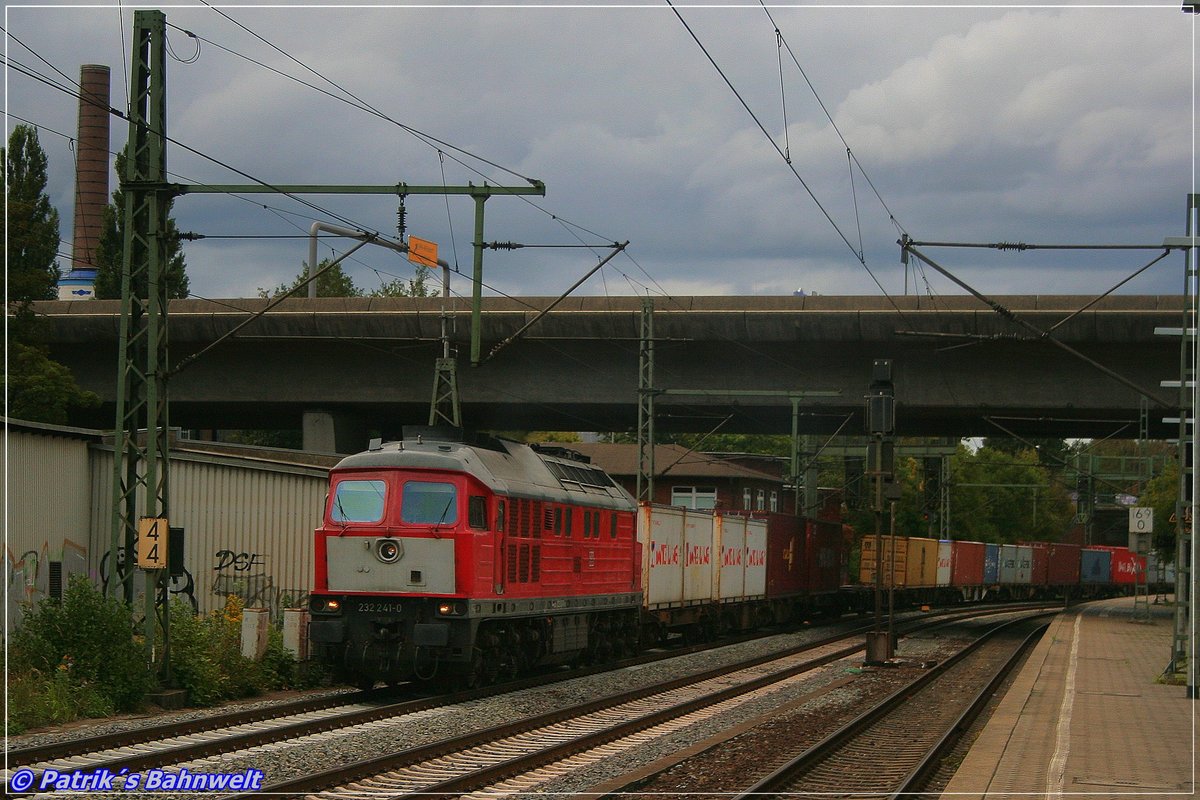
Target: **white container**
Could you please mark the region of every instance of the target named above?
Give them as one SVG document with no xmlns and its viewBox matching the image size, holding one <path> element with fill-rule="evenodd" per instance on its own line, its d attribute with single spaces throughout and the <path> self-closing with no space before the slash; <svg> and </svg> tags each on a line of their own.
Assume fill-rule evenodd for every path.
<svg viewBox="0 0 1200 800">
<path fill-rule="evenodd" d="M 714 571 L 713 599 L 722 602 L 731 602 L 764 597 L 766 590 L 766 566 L 767 524 L 766 520 L 731 514 L 716 514 L 714 559 L 718 567 Z"/>
<path fill-rule="evenodd" d="M 949 586 L 951 582 L 953 562 L 953 543 L 949 540 L 940 540 L 938 546 L 936 580 L 936 585 L 940 587 L 945 586 Z"/>
</svg>

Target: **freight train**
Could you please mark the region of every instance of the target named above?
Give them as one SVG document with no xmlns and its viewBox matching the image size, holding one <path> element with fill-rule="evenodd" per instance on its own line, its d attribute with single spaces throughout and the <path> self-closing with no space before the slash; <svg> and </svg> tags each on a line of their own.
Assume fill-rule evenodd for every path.
<svg viewBox="0 0 1200 800">
<path fill-rule="evenodd" d="M 905 601 L 943 603 L 989 599 L 1082 599 L 1132 589 L 1139 579 L 1147 579 L 1146 558 L 1123 547 L 1086 546 L 1064 543 L 1025 542 L 1016 544 L 1000 544 L 955 540 L 939 540 L 917 537 L 868 536 L 863 537 L 859 573 L 860 586 L 875 587 L 877 570 L 882 563 L 880 587 L 902 589 Z"/>
<path fill-rule="evenodd" d="M 330 664 L 346 681 L 363 686 L 416 679 L 468 686 L 505 680 L 538 666 L 609 660 L 661 641 L 674 632 L 699 637 L 868 607 L 870 587 L 847 585 L 847 554 L 850 548 L 840 523 L 778 514 L 720 513 L 637 503 L 604 472 L 573 452 L 476 435 L 471 441 L 429 432 L 347 457 L 331 470 L 323 522 L 315 533 L 315 585 L 310 597 L 312 655 Z M 896 585 L 912 599 L 939 588 L 937 568 L 928 587 L 906 577 Z M 982 597 L 988 587 L 945 584 L 966 599 Z M 904 540 L 905 566 L 912 540 Z"/>
</svg>

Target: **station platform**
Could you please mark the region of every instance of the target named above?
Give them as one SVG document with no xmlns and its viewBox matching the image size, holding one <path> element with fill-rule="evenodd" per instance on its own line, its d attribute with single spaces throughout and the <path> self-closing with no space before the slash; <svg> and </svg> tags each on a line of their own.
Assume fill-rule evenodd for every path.
<svg viewBox="0 0 1200 800">
<path fill-rule="evenodd" d="M 1196 702 L 1187 698 L 1187 687 L 1157 683 L 1169 659 L 1174 613 L 1170 607 L 1150 605 L 1150 621 L 1137 620 L 1132 597 L 1102 601 L 1067 610 L 1055 617 L 941 796 L 947 798 L 996 798 L 1074 795 L 1129 798 L 1167 798 L 1195 795 Z"/>
</svg>

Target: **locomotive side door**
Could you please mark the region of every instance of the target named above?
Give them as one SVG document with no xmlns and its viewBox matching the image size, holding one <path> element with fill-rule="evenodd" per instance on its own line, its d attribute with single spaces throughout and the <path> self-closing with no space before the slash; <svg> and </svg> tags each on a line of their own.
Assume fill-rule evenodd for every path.
<svg viewBox="0 0 1200 800">
<path fill-rule="evenodd" d="M 505 591 L 504 580 L 506 565 L 506 545 L 505 536 L 507 521 L 507 500 L 501 498 L 496 501 L 496 520 L 494 528 L 493 575 L 493 593 L 501 596 Z"/>
</svg>

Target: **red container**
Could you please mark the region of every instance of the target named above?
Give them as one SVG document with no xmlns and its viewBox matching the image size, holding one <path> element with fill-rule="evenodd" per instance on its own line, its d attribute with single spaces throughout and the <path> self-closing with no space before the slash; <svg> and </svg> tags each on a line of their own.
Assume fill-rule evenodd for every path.
<svg viewBox="0 0 1200 800">
<path fill-rule="evenodd" d="M 795 516 L 782 514 L 769 514 L 767 540 L 767 596 L 771 599 L 796 595 L 807 591 L 810 580 L 807 551 L 808 545 L 804 520 Z"/>
<path fill-rule="evenodd" d="M 1051 586 L 1077 586 L 1080 582 L 1081 548 L 1078 544 L 1054 543 L 1049 545 L 1047 582 Z"/>
<path fill-rule="evenodd" d="M 1114 584 L 1121 585 L 1131 585 L 1136 582 L 1138 573 L 1145 573 L 1145 558 L 1135 554 L 1127 548 L 1111 546 L 1094 546 L 1094 549 L 1102 549 L 1112 552 L 1111 571 L 1111 579 Z"/>
<path fill-rule="evenodd" d="M 1032 562 L 1031 585 L 1036 586 L 1048 586 L 1049 560 L 1050 545 L 1045 543 L 1031 542 Z"/>
<path fill-rule="evenodd" d="M 807 590 L 813 593 L 837 592 L 844 581 L 844 559 L 843 536 L 840 522 L 809 519 L 807 522 L 806 563 L 808 575 Z"/>
<path fill-rule="evenodd" d="M 983 585 L 985 545 L 979 542 L 959 541 L 953 541 L 951 585 L 957 587 L 974 587 Z"/>
</svg>

